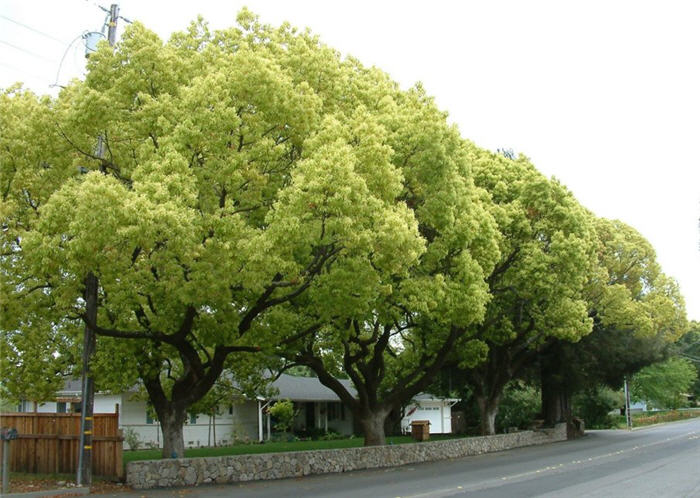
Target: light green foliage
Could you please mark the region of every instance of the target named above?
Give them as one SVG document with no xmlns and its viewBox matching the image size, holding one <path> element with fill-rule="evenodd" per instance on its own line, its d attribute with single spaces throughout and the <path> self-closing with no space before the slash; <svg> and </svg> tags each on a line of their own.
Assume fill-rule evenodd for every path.
<svg viewBox="0 0 700 498">
<path fill-rule="evenodd" d="M 384 402 L 395 403 L 423 379 L 431 364 L 444 355 L 443 348 L 448 347 L 471 325 L 482 319 L 489 296 L 484 279 L 493 267 L 499 255 L 496 243 L 496 226 L 488 211 L 486 194 L 472 183 L 466 144 L 420 87 L 404 93 L 387 86 L 385 96 L 377 99 L 388 112 L 382 113 L 372 133 L 376 135 L 381 124 L 392 154 L 386 157 L 402 174 L 403 189 L 391 195 L 400 195 L 407 209 L 404 216 L 416 218 L 422 246 L 412 248 L 410 239 L 385 239 L 383 247 L 400 244 L 399 253 L 411 254 L 414 263 L 401 272 L 392 271 L 397 261 L 374 252 L 368 260 L 350 260 L 339 258 L 332 271 L 317 282 L 324 284 L 337 276 L 332 286 L 314 286 L 300 314 L 326 322 L 307 343 L 302 361 L 311 366 L 310 354 L 318 358 L 329 373 L 337 374 L 340 365 L 355 384 L 367 384 L 361 390 L 366 401 L 372 399 L 379 411 L 386 409 Z M 343 291 L 349 281 L 362 281 L 372 292 L 353 290 Z M 365 129 L 371 121 L 364 115 L 359 121 Z M 404 223 L 399 219 L 385 219 L 384 224 Z M 369 137 L 356 134 L 356 140 L 367 141 Z M 479 348 L 471 348 L 475 356 L 479 354 Z M 391 230 L 384 230 L 380 236 L 385 237 Z"/>
<path fill-rule="evenodd" d="M 63 386 L 62 374 L 70 371 L 76 358 L 71 336 L 80 328 L 54 309 L 55 299 L 45 288 L 41 276 L 35 276 L 31 267 L 18 250 L 18 241 L 39 218 L 38 210 L 51 195 L 53 186 L 64 181 L 74 173 L 68 171 L 71 158 L 70 147 L 52 140 L 53 122 L 51 118 L 53 103 L 47 98 L 40 98 L 17 87 L 13 87 L 0 94 L 0 217 L 2 224 L 0 239 L 0 355 L 0 396 L 13 400 L 25 399 L 43 401 L 51 399 L 57 389 Z M 56 169 L 47 163 L 45 154 L 58 158 Z M 25 312 L 34 309 L 42 310 L 41 314 L 32 316 Z M 46 268 L 53 264 L 47 257 L 41 264 Z M 26 329 L 31 329 L 33 334 L 23 334 Z"/>
<path fill-rule="evenodd" d="M 113 50 L 105 45 L 89 59 L 87 80 L 70 85 L 56 100 L 41 99 L 15 88 L 3 94 L 1 104 L 2 215 L 9 228 L 2 233 L 3 345 L 25 356 L 11 359 L 15 366 L 51 356 L 50 335 L 78 343 L 84 314 L 83 281 L 88 271 L 99 278 L 98 353 L 94 361 L 102 386 L 127 386 L 138 377 L 157 377 L 168 390 L 187 377 L 199 379 L 233 347 L 250 351 L 271 348 L 299 330 L 282 324 L 288 316 L 274 308 L 308 292 L 323 318 L 364 313 L 391 292 L 391 279 L 406 274 L 426 250 L 414 213 L 401 198 L 405 178 L 397 165 L 404 162 L 420 120 L 412 115 L 424 96 L 404 94 L 382 73 L 341 57 L 308 33 L 298 33 L 287 25 L 277 28 L 260 25 L 248 11 L 242 11 L 237 28 L 212 33 L 201 20 L 165 43 L 139 23 L 131 25 Z M 26 354 L 19 337 L 45 348 Z M 104 155 L 95 152 L 98 134 L 103 137 Z"/>
<path fill-rule="evenodd" d="M 296 415 L 292 402 L 288 399 L 280 400 L 269 407 L 269 414 L 276 419 L 275 428 L 277 431 L 286 432 L 290 430 L 293 424 L 294 419 Z"/>
<path fill-rule="evenodd" d="M 588 213 L 558 181 L 545 179 L 523 155 L 515 160 L 473 148 L 471 153 L 474 159 L 475 183 L 488 191 L 493 202 L 492 212 L 500 228 L 500 259 L 488 280 L 493 297 L 490 303 L 486 322 L 481 328 L 480 337 L 496 345 L 517 343 L 532 347 L 550 337 L 575 341 L 590 332 L 592 324 L 582 292 L 594 262 L 594 232 Z"/>
<path fill-rule="evenodd" d="M 688 359 L 673 357 L 666 361 L 645 367 L 634 376 L 631 381 L 631 390 L 633 398 L 638 401 L 646 401 L 658 408 L 669 408 L 674 409 L 683 405 L 686 400 L 681 394 L 687 394 L 698 376 L 696 369 Z"/>
<path fill-rule="evenodd" d="M 652 246 L 634 229 L 617 220 L 596 219 L 596 232 L 599 242 L 597 271 L 590 280 L 588 291 L 590 305 L 594 310 L 601 327 L 627 331 L 641 338 L 657 337 L 668 342 L 675 342 L 687 329 L 684 304 L 676 283 L 661 273 Z"/>
</svg>

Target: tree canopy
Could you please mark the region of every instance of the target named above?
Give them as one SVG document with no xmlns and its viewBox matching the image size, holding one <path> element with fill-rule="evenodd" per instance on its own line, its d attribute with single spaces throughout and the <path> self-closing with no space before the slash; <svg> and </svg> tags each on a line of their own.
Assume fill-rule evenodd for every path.
<svg viewBox="0 0 700 498">
<path fill-rule="evenodd" d="M 138 22 L 130 25 L 114 48 L 104 44 L 89 59 L 86 80 L 72 82 L 53 100 L 14 86 L 0 93 L 0 364 L 2 397 L 47 400 L 61 387 L 62 375 L 75 374 L 85 326 L 100 336 L 92 365 L 101 389 L 120 389 L 141 381 L 162 425 L 165 456 L 183 455 L 182 426 L 190 409 L 211 411 L 237 380 L 236 389 L 256 384 L 262 369 L 301 366 L 312 371 L 346 403 L 364 430 L 367 444 L 383 444 L 385 421 L 427 386 L 445 365 L 455 367 L 480 402 L 483 432 L 491 434 L 504 387 L 531 367 L 541 367 L 550 388 L 614 382 L 662 356 L 687 327 L 682 299 L 674 282 L 661 273 L 650 244 L 624 223 L 594 218 L 559 181 L 544 177 L 524 155 L 486 152 L 463 138 L 420 85 L 404 91 L 382 71 L 341 55 L 307 31 L 264 25 L 244 8 L 235 27 L 212 32 L 201 18 L 165 42 Z M 335 377 L 349 376 L 358 394 L 356 399 Z M 96 285 L 96 306 L 90 305 L 90 281 Z"/>
<path fill-rule="evenodd" d="M 165 455 L 182 452 L 181 427 L 187 407 L 207 393 L 233 354 L 264 350 L 302 332 L 270 327 L 269 311 L 310 291 L 327 294 L 328 307 L 342 304 L 346 312 L 363 300 L 341 297 L 382 293 L 375 279 L 359 277 L 369 271 L 390 277 L 414 263 L 425 248 L 413 213 L 400 198 L 403 176 L 391 160 L 390 134 L 382 122 L 390 122 L 399 107 L 397 87 L 382 73 L 341 57 L 308 33 L 299 34 L 287 24 L 277 29 L 261 25 L 247 10 L 240 13 L 238 27 L 212 34 L 201 20 L 164 43 L 138 22 L 128 28 L 114 50 L 104 44 L 89 60 L 86 81 L 72 83 L 56 100 L 42 99 L 15 87 L 2 97 L 2 214 L 8 221 L 2 235 L 3 330 L 12 331 L 14 349 L 22 336 L 40 343 L 53 334 L 75 338 L 83 321 L 101 337 L 95 364 L 122 366 L 102 371 L 103 383 L 125 384 L 141 377 L 164 427 Z M 85 276 L 92 272 L 99 281 L 97 322 L 91 323 L 85 309 Z M 103 152 L 96 151 L 97 136 L 101 137 Z M 25 351 L 18 363 L 30 362 Z M 168 393 L 164 381 L 173 376 Z M 354 271 L 358 278 L 341 278 Z"/>
</svg>

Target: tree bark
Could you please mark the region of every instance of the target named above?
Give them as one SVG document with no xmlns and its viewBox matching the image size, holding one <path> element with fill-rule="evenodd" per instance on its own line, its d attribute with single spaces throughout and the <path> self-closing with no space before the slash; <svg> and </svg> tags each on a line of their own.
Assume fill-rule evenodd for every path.
<svg viewBox="0 0 700 498">
<path fill-rule="evenodd" d="M 567 421 L 570 411 L 570 402 L 568 394 L 557 386 L 547 382 L 543 378 L 542 385 L 542 407 L 544 423 L 548 426 L 552 426 L 558 423 Z"/>
<path fill-rule="evenodd" d="M 567 384 L 566 375 L 566 370 L 567 366 L 564 363 L 561 344 L 555 342 L 540 354 L 540 370 L 542 413 L 545 425 L 552 426 L 561 422 L 567 422 L 570 417 L 570 388 Z"/>
<path fill-rule="evenodd" d="M 479 408 L 480 416 L 480 426 L 482 435 L 493 435 L 496 433 L 495 426 L 495 419 L 498 413 L 500 400 L 500 396 L 495 397 L 480 396 L 476 396 L 477 403 Z"/>
<path fill-rule="evenodd" d="M 158 414 L 163 435 L 163 441 L 162 458 L 184 458 L 184 450 L 183 427 L 187 416 L 186 407 L 179 407 L 172 405 L 167 409 L 155 407 Z"/>
<path fill-rule="evenodd" d="M 213 442 L 213 446 L 217 448 L 216 429 L 216 412 L 214 412 L 212 416 L 212 422 Z"/>
<path fill-rule="evenodd" d="M 386 444 L 385 425 L 388 414 L 388 412 L 384 410 L 368 412 L 366 412 L 360 415 L 359 422 L 364 434 L 364 446 L 377 446 Z"/>
</svg>

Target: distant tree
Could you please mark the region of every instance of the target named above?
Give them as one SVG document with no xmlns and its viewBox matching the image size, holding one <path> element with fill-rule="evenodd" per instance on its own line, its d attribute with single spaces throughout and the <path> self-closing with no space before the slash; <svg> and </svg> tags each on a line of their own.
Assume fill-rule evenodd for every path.
<svg viewBox="0 0 700 498">
<path fill-rule="evenodd" d="M 683 405 L 686 399 L 682 394 L 687 394 L 698 377 L 697 371 L 689 359 L 674 357 L 664 362 L 655 364 L 644 368 L 633 377 L 631 383 L 631 391 L 633 399 L 637 401 L 647 401 L 657 408 L 677 408 Z"/>
<path fill-rule="evenodd" d="M 700 400 L 700 321 L 691 321 L 688 332 L 677 341 L 676 345 L 676 354 L 691 361 L 695 367 L 699 374 L 698 378 L 695 382 L 692 388 L 692 394 L 694 394 L 696 400 Z"/>
</svg>

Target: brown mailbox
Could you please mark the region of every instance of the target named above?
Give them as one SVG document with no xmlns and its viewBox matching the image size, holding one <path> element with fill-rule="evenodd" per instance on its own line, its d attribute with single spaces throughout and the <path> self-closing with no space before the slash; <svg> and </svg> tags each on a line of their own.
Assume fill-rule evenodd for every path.
<svg viewBox="0 0 700 498">
<path fill-rule="evenodd" d="M 411 433 L 413 438 L 418 441 L 428 441 L 430 432 L 429 430 L 430 422 L 427 420 L 415 420 L 411 422 Z"/>
</svg>

